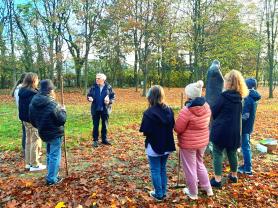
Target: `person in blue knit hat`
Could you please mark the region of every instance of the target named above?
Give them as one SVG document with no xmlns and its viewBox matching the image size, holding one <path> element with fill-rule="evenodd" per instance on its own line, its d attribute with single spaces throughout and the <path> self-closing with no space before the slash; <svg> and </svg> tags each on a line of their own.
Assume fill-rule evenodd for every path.
<svg viewBox="0 0 278 208">
<path fill-rule="evenodd" d="M 249 90 L 249 95 L 244 99 L 244 103 L 242 117 L 242 151 L 244 162 L 245 163 L 238 168 L 238 172 L 243 174 L 252 175 L 252 161 L 251 163 L 252 154 L 250 142 L 250 136 L 253 131 L 254 124 L 257 106 L 257 101 L 261 99 L 261 95 L 256 91 L 257 83 L 256 79 L 252 78 L 248 78 L 250 79 L 246 79 L 246 84 Z"/>
<path fill-rule="evenodd" d="M 34 127 L 36 127 L 42 140 L 46 143 L 47 162 L 47 166 L 46 185 L 50 186 L 55 185 L 61 183 L 63 179 L 59 176 L 59 172 L 61 161 L 61 152 L 62 142 L 64 138 L 64 126 L 67 118 L 66 109 L 64 105 L 60 105 L 56 100 L 55 86 L 51 80 L 47 79 L 45 80 L 41 80 L 40 85 L 39 93 L 34 96 L 29 106 L 30 121 Z"/>
</svg>

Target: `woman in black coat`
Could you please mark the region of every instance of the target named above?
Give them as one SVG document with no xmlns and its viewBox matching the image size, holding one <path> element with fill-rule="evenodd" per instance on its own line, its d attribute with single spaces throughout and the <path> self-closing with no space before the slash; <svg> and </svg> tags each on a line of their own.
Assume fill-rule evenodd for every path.
<svg viewBox="0 0 278 208">
<path fill-rule="evenodd" d="M 224 150 L 226 150 L 231 170 L 231 172 L 228 177 L 231 182 L 237 182 L 237 164 L 238 166 L 237 157 L 237 148 L 239 148 L 241 143 L 241 125 L 242 103 L 242 99 L 248 95 L 248 90 L 243 77 L 240 72 L 236 70 L 232 70 L 227 74 L 225 75 L 224 82 L 224 87 L 225 91 L 221 93 L 220 97 L 216 103 L 212 108 L 212 114 L 214 121 L 211 128 L 210 137 L 213 144 L 213 161 L 214 171 L 215 177 L 211 179 L 211 185 L 219 188 L 223 185 L 221 183 L 222 175 L 222 168 L 223 154 Z"/>
<path fill-rule="evenodd" d="M 38 93 L 37 89 L 39 80 L 37 74 L 30 72 L 26 74 L 21 87 L 18 93 L 19 100 L 19 104 L 18 108 L 19 112 L 19 117 L 20 119 L 23 123 L 26 131 L 25 152 L 25 169 L 32 171 L 38 171 L 42 170 L 46 168 L 46 166 L 40 163 L 39 158 L 39 156 L 42 144 L 41 140 L 39 136 L 37 128 L 36 128 L 31 124 L 29 114 L 29 105 L 34 96 Z"/>
</svg>

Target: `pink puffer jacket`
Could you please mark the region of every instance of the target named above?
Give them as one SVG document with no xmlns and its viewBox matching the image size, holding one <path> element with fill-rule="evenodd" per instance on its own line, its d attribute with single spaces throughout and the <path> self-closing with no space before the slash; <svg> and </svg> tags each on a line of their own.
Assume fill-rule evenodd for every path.
<svg viewBox="0 0 278 208">
<path fill-rule="evenodd" d="M 209 106 L 206 102 L 204 105 L 200 106 L 189 107 L 184 107 L 179 114 L 175 124 L 174 130 L 177 132 L 178 138 L 178 144 L 180 148 L 185 149 L 198 149 L 204 147 L 208 144 L 209 140 L 209 125 L 211 113 L 211 111 Z"/>
</svg>

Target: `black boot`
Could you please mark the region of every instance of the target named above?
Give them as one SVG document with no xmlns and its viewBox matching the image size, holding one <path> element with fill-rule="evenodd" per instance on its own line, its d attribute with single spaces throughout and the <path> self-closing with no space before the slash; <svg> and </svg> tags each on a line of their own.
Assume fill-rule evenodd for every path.
<svg viewBox="0 0 278 208">
<path fill-rule="evenodd" d="M 106 140 L 102 140 L 102 144 L 107 145 L 111 145 L 111 143 L 107 141 L 107 138 Z"/>
</svg>

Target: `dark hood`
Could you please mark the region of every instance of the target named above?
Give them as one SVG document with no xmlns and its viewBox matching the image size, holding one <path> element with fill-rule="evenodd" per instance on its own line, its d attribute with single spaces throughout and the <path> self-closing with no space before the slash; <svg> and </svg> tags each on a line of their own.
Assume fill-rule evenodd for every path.
<svg viewBox="0 0 278 208">
<path fill-rule="evenodd" d="M 173 114 L 172 110 L 168 107 L 166 106 L 157 105 L 150 107 L 145 113 L 145 115 L 155 122 L 160 123 L 162 123 L 166 125 L 172 123 L 173 115 Z"/>
<path fill-rule="evenodd" d="M 32 96 L 38 92 L 36 89 L 29 88 L 23 87 L 25 88 L 20 88 L 18 95 L 20 98 L 27 98 Z"/>
<path fill-rule="evenodd" d="M 240 103 L 242 100 L 242 98 L 238 92 L 234 90 L 226 90 L 228 91 L 224 91 L 222 94 L 225 98 L 234 103 Z"/>
<path fill-rule="evenodd" d="M 255 101 L 257 101 L 261 99 L 261 95 L 255 90 L 254 89 L 250 89 L 249 92 L 249 96 Z"/>
<path fill-rule="evenodd" d="M 198 97 L 194 99 L 189 101 L 187 104 L 187 107 L 190 108 L 196 106 L 203 106 L 205 103 L 206 102 L 204 97 Z"/>
<path fill-rule="evenodd" d="M 196 99 L 190 101 L 187 105 L 188 108 L 190 112 L 194 114 L 194 115 L 198 117 L 202 116 L 207 113 L 207 112 L 211 110 L 210 109 L 208 105 L 205 105 L 206 102 L 204 97 L 199 97 L 195 98 Z"/>
<path fill-rule="evenodd" d="M 36 95 L 35 95 L 32 100 L 32 103 L 30 103 L 34 106 L 32 107 L 38 108 L 42 108 L 49 104 L 50 103 L 54 101 L 54 99 L 53 98 L 46 95 L 44 95 L 40 93 Z"/>
</svg>

